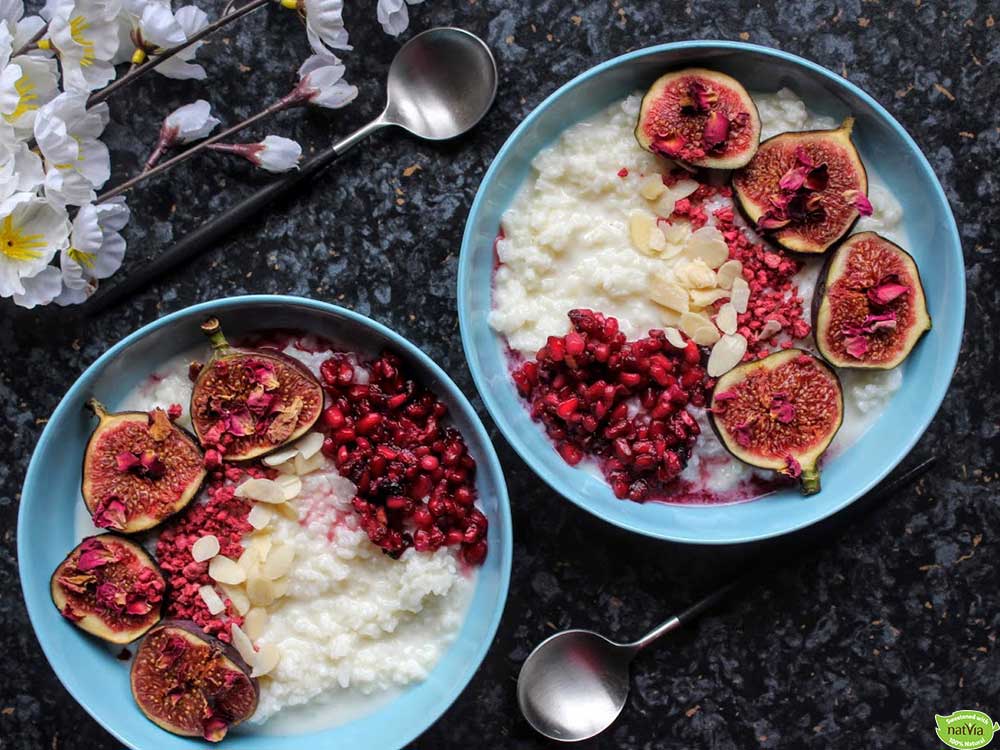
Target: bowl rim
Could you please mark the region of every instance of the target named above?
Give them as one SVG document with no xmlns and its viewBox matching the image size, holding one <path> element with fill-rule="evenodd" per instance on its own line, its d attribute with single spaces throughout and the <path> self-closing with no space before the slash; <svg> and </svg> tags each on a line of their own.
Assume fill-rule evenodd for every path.
<svg viewBox="0 0 1000 750">
<path fill-rule="evenodd" d="M 494 445 L 480 417 L 461 389 L 443 369 L 418 346 L 385 325 L 362 314 L 334 304 L 295 295 L 253 294 L 225 297 L 199 303 L 177 310 L 142 326 L 112 346 L 87 367 L 74 381 L 52 413 L 33 451 L 23 483 L 17 523 L 17 557 L 19 562 L 27 558 L 23 509 L 26 499 L 38 494 L 43 481 L 38 461 L 43 448 L 55 438 L 53 425 L 57 423 L 99 372 L 131 345 L 153 332 L 185 317 L 224 311 L 249 305 L 278 303 L 311 309 L 342 316 L 385 337 L 394 347 L 412 357 L 435 381 L 435 388 L 464 414 L 484 448 L 482 457 L 499 481 L 496 488 L 499 514 L 500 547 L 496 552 L 500 557 L 498 604 L 486 625 L 486 634 L 449 689 L 443 710 L 435 715 L 431 712 L 402 732 L 405 737 L 399 747 L 406 746 L 443 716 L 465 689 L 480 667 L 494 640 L 507 603 L 512 566 L 513 542 L 513 526 L 506 478 Z M 51 605 L 46 596 L 37 595 L 39 581 L 48 581 L 49 573 L 39 576 L 19 564 L 18 570 L 24 601 L 33 630 L 47 660 L 62 685 L 96 722 L 123 744 L 136 750 L 113 726 L 107 723 L 91 709 L 88 695 L 72 688 L 62 679 L 64 668 L 50 650 L 37 625 L 41 607 Z M 310 737 L 305 735 L 268 736 L 277 743 Z"/>
<path fill-rule="evenodd" d="M 948 390 L 959 359 L 961 338 L 959 334 L 949 358 L 938 361 L 938 366 L 949 375 L 941 386 L 928 394 L 928 401 L 935 406 L 916 426 L 909 439 L 901 444 L 894 457 L 858 491 L 809 519 L 789 524 L 786 528 L 756 533 L 737 534 L 724 538 L 705 538 L 630 522 L 626 519 L 605 517 L 573 491 L 572 486 L 535 461 L 534 455 L 521 441 L 516 429 L 506 419 L 489 386 L 488 378 L 471 355 L 475 348 L 468 304 L 473 220 L 482 209 L 487 185 L 491 184 L 500 166 L 509 156 L 523 136 L 556 101 L 579 86 L 615 67 L 645 57 L 665 52 L 682 50 L 696 53 L 721 50 L 769 56 L 800 67 L 861 99 L 894 133 L 915 156 L 917 165 L 930 179 L 934 201 L 943 207 L 946 220 L 944 229 L 961 254 L 962 243 L 953 212 L 938 178 L 922 150 L 905 129 L 877 100 L 857 85 L 809 59 L 767 46 L 735 41 L 699 39 L 666 43 L 641 48 L 606 60 L 577 75 L 550 94 L 529 113 L 507 138 L 483 176 L 467 217 L 460 251 L 457 279 L 457 301 L 460 332 L 467 363 L 478 392 L 489 414 L 507 441 L 537 476 L 561 496 L 604 521 L 625 530 L 645 536 L 673 542 L 714 545 L 748 543 L 778 537 L 806 528 L 839 512 L 867 493 L 879 483 L 908 455 L 936 415 Z M 956 282 L 961 302 L 961 335 L 966 314 L 966 283 L 964 274 L 959 274 Z M 691 506 L 690 511 L 698 512 L 699 506 Z"/>
</svg>

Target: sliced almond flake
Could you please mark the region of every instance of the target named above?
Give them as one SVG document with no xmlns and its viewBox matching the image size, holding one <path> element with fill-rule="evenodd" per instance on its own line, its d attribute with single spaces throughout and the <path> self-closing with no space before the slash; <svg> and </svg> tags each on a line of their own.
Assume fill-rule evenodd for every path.
<svg viewBox="0 0 1000 750">
<path fill-rule="evenodd" d="M 727 290 L 715 288 L 717 289 L 696 289 L 690 290 L 690 307 L 705 308 L 709 307 L 717 301 L 730 296 L 730 292 Z"/>
<path fill-rule="evenodd" d="M 251 509 L 246 519 L 254 529 L 259 530 L 265 528 L 270 522 L 274 516 L 273 506 L 265 504 L 255 504 Z"/>
<path fill-rule="evenodd" d="M 308 459 L 320 451 L 324 441 L 324 437 L 322 433 L 318 432 L 310 432 L 298 441 L 293 446 L 303 458 Z"/>
<path fill-rule="evenodd" d="M 191 551 L 192 557 L 195 562 L 203 562 L 211 559 L 219 553 L 220 549 L 220 544 L 218 538 L 214 535 L 210 534 L 201 537 L 192 544 Z"/>
<path fill-rule="evenodd" d="M 735 309 L 731 303 L 726 303 L 720 308 L 716 317 L 716 323 L 720 330 L 725 334 L 735 334 L 737 329 L 737 314 Z"/>
<path fill-rule="evenodd" d="M 691 195 L 700 187 L 700 183 L 694 180 L 686 179 L 682 179 L 670 187 L 670 192 L 675 196 L 675 200 L 680 200 Z"/>
<path fill-rule="evenodd" d="M 716 343 L 720 337 L 719 331 L 714 324 L 700 327 L 696 330 L 692 337 L 696 344 L 703 346 L 710 346 Z"/>
<path fill-rule="evenodd" d="M 225 604 L 212 585 L 207 584 L 200 587 L 198 591 L 201 598 L 207 607 L 210 614 L 215 615 L 221 613 L 225 608 Z"/>
<path fill-rule="evenodd" d="M 297 471 L 294 458 L 298 456 L 297 450 L 293 456 L 293 457 L 283 463 L 278 465 L 275 467 L 282 476 L 289 475 L 296 475 Z"/>
<path fill-rule="evenodd" d="M 629 235 L 634 248 L 644 254 L 650 254 L 651 249 L 650 242 L 650 235 L 656 224 L 653 215 L 648 212 L 639 210 L 635 210 L 630 213 L 629 220 Z"/>
<path fill-rule="evenodd" d="M 740 277 L 733 280 L 731 302 L 737 313 L 742 314 L 746 312 L 749 300 L 750 293 L 749 286 L 744 278 Z"/>
<path fill-rule="evenodd" d="M 300 494 L 302 487 L 302 480 L 298 477 L 287 476 L 275 480 L 281 487 L 284 493 L 286 501 L 294 499 Z"/>
<path fill-rule="evenodd" d="M 256 663 L 257 653 L 254 648 L 253 643 L 239 625 L 233 624 L 231 627 L 231 632 L 232 644 L 243 659 L 249 666 L 253 667 Z"/>
<path fill-rule="evenodd" d="M 255 551 L 260 562 L 265 561 L 270 553 L 273 546 L 272 538 L 268 532 L 262 532 L 251 535 L 249 539 L 249 548 Z"/>
<path fill-rule="evenodd" d="M 716 275 L 714 271 L 700 259 L 696 259 L 682 264 L 675 272 L 676 277 L 680 283 L 690 289 L 708 289 L 716 287 Z"/>
<path fill-rule="evenodd" d="M 266 607 L 273 603 L 275 596 L 275 588 L 271 581 L 259 574 L 255 573 L 247 579 L 246 589 L 249 600 L 255 606 L 261 606 Z"/>
<path fill-rule="evenodd" d="M 325 458 L 322 453 L 318 453 L 307 459 L 300 454 L 294 460 L 297 474 L 301 476 L 311 473 L 322 467 L 325 461 Z"/>
<path fill-rule="evenodd" d="M 671 191 L 667 190 L 659 197 L 654 207 L 654 211 L 658 216 L 669 217 L 673 212 L 677 199 Z"/>
<path fill-rule="evenodd" d="M 650 200 L 655 200 L 666 191 L 666 187 L 663 182 L 661 174 L 651 174 L 644 177 L 640 182 L 639 191 L 643 198 Z"/>
<path fill-rule="evenodd" d="M 214 580 L 224 584 L 229 584 L 233 585 L 241 583 L 246 579 L 246 574 L 242 567 L 228 557 L 217 555 L 210 560 L 208 572 L 210 577 Z"/>
<path fill-rule="evenodd" d="M 237 560 L 237 564 L 247 575 L 260 565 L 262 559 L 258 549 L 248 545 Z"/>
<path fill-rule="evenodd" d="M 219 584 L 225 594 L 238 614 L 245 615 L 250 609 L 250 602 L 244 590 L 238 586 L 234 586 L 223 584 Z"/>
<path fill-rule="evenodd" d="M 277 483 L 270 479 L 258 478 L 252 478 L 245 481 L 236 488 L 235 493 L 237 497 L 245 497 L 260 502 L 277 504 L 285 502 L 285 496 L 283 491 Z"/>
<path fill-rule="evenodd" d="M 720 266 L 717 272 L 717 278 L 718 286 L 725 289 L 731 289 L 734 279 L 742 274 L 742 263 L 737 260 L 728 260 Z"/>
<path fill-rule="evenodd" d="M 258 640 L 263 633 L 269 620 L 269 615 L 266 609 L 259 607 L 254 607 L 245 612 L 244 619 L 243 628 L 248 637 L 253 641 Z"/>
<path fill-rule="evenodd" d="M 757 336 L 757 341 L 765 341 L 781 331 L 782 327 L 778 321 L 769 318 L 764 324 Z"/>
<path fill-rule="evenodd" d="M 289 543 L 273 547 L 265 560 L 262 567 L 262 573 L 267 579 L 274 580 L 283 577 L 291 570 L 295 555 L 295 547 Z"/>
<path fill-rule="evenodd" d="M 255 678 L 267 675 L 275 669 L 280 659 L 280 653 L 276 645 L 269 644 L 262 644 L 256 656 L 256 660 L 251 672 L 251 677 Z"/>
<path fill-rule="evenodd" d="M 729 250 L 721 233 L 716 227 L 707 225 L 692 233 L 685 246 L 685 254 L 691 257 L 700 259 L 709 267 L 713 269 L 718 268 L 728 260 Z"/>
<path fill-rule="evenodd" d="M 679 330 L 672 327 L 668 327 L 664 329 L 667 341 L 673 346 L 679 349 L 683 349 L 686 348 L 686 343 Z"/>
<path fill-rule="evenodd" d="M 681 313 L 687 312 L 689 308 L 689 299 L 687 291 L 681 286 L 657 274 L 651 280 L 649 295 L 650 299 L 658 304 Z"/>
<path fill-rule="evenodd" d="M 658 226 L 654 225 L 649 234 L 649 243 L 650 251 L 657 254 L 661 254 L 667 249 L 667 245 L 665 237 L 662 231 Z"/>
<path fill-rule="evenodd" d="M 291 447 L 267 455 L 262 458 L 262 462 L 269 467 L 276 467 L 294 458 L 298 451 L 297 447 Z"/>
<path fill-rule="evenodd" d="M 680 329 L 692 339 L 695 333 L 698 329 L 713 325 L 707 317 L 697 313 L 688 312 L 681 315 Z"/>
<path fill-rule="evenodd" d="M 280 578 L 272 582 L 275 600 L 279 599 L 285 596 L 289 587 L 289 582 L 287 578 Z"/>
<path fill-rule="evenodd" d="M 670 223 L 662 220 L 659 225 L 664 233 L 666 239 L 669 244 L 678 246 L 678 251 L 682 249 L 686 244 L 691 234 L 689 225 L 685 223 Z"/>
<path fill-rule="evenodd" d="M 273 506 L 277 513 L 285 518 L 294 522 L 298 522 L 300 520 L 298 512 L 294 506 L 287 502 L 279 505 Z"/>
<path fill-rule="evenodd" d="M 719 377 L 727 372 L 740 363 L 747 348 L 747 340 L 740 334 L 727 334 L 720 339 L 711 350 L 707 365 L 707 372 L 710 377 Z"/>
</svg>

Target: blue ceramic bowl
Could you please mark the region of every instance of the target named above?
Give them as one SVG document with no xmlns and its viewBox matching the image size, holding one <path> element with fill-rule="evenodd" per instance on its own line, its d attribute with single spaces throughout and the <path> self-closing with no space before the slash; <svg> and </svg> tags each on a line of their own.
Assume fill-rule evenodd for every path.
<svg viewBox="0 0 1000 750">
<path fill-rule="evenodd" d="M 734 42 L 696 41 L 659 45 L 624 55 L 592 68 L 563 86 L 536 108 L 507 140 L 484 177 L 468 218 L 459 264 L 458 299 L 462 338 L 472 375 L 489 412 L 514 449 L 553 489 L 583 508 L 620 527 L 652 537 L 692 543 L 730 543 L 757 540 L 790 532 L 829 516 L 861 496 L 903 459 L 929 424 L 944 397 L 958 358 L 965 310 L 964 268 L 959 236 L 947 200 L 927 160 L 900 124 L 867 93 L 815 63 L 777 50 Z M 861 439 L 825 467 L 822 493 L 805 500 L 793 489 L 749 503 L 709 506 L 639 504 L 617 500 L 604 482 L 564 463 L 538 425 L 532 422 L 509 377 L 502 341 L 488 326 L 494 258 L 493 247 L 502 214 L 530 172 L 531 160 L 571 125 L 646 87 L 666 70 L 698 64 L 727 72 L 755 92 L 792 88 L 814 112 L 840 118 L 850 114 L 856 118 L 854 137 L 865 162 L 878 172 L 901 203 L 912 244 L 908 248 L 920 266 L 934 327 L 904 364 L 904 382 L 881 417 Z"/>
<path fill-rule="evenodd" d="M 101 724 L 127 746 L 136 750 L 189 750 L 206 747 L 206 742 L 177 737 L 158 728 L 141 714 L 130 695 L 127 664 L 115 659 L 110 650 L 63 619 L 49 599 L 49 578 L 53 570 L 78 541 L 74 533 L 75 507 L 80 500 L 81 459 L 93 422 L 84 409 L 84 402 L 93 395 L 112 408 L 131 390 L 167 359 L 204 343 L 197 325 L 208 315 L 218 316 L 231 336 L 259 328 L 291 328 L 311 331 L 370 354 L 386 347 L 400 355 L 422 383 L 433 389 L 448 405 L 479 466 L 477 484 L 484 510 L 489 519 L 489 556 L 480 571 L 469 613 L 461 631 L 428 678 L 369 714 L 343 725 L 308 734 L 277 736 L 234 731 L 221 745 L 234 750 L 295 750 L 302 748 L 402 748 L 440 717 L 466 686 L 487 652 L 496 631 L 507 597 L 512 555 L 512 526 L 504 477 L 492 444 L 472 406 L 451 379 L 422 351 L 391 330 L 355 312 L 321 302 L 282 296 L 246 296 L 203 303 L 171 314 L 140 329 L 111 348 L 78 379 L 55 410 L 36 447 L 23 489 L 18 524 L 19 573 L 30 618 L 47 658 L 69 692 Z"/>
</svg>

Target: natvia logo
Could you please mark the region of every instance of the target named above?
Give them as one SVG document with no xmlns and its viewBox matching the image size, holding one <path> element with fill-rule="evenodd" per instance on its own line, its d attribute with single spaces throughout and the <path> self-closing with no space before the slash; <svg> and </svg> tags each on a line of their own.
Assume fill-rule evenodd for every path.
<svg viewBox="0 0 1000 750">
<path fill-rule="evenodd" d="M 1000 732 L 1000 723 L 996 723 L 986 714 L 980 711 L 972 710 L 959 710 L 948 716 L 935 715 L 936 733 L 939 739 L 950 748 L 954 748 L 958 750 L 974 750 L 985 747 L 990 744 L 996 733 Z"/>
</svg>

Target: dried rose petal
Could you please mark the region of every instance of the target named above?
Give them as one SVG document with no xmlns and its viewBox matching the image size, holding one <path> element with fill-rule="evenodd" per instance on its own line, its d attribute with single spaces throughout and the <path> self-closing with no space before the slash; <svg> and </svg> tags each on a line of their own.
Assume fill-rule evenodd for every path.
<svg viewBox="0 0 1000 750">
<path fill-rule="evenodd" d="M 873 207 L 868 198 L 865 194 L 857 190 L 848 190 L 843 193 L 843 196 L 846 201 L 853 203 L 856 209 L 861 216 L 871 216 L 873 213 Z"/>
<path fill-rule="evenodd" d="M 653 145 L 655 150 L 668 156 L 676 156 L 681 154 L 686 144 L 686 140 L 682 135 L 678 134 L 668 138 L 656 140 Z"/>
<path fill-rule="evenodd" d="M 273 365 L 268 362 L 261 362 L 253 364 L 254 378 L 257 383 L 261 385 L 268 391 L 276 389 L 279 385 Z"/>
<path fill-rule="evenodd" d="M 780 472 L 794 478 L 798 478 L 802 472 L 801 466 L 798 460 L 790 454 L 785 457 L 786 465 L 785 469 Z"/>
<path fill-rule="evenodd" d="M 705 125 L 703 133 L 703 142 L 709 151 L 717 149 L 725 145 L 729 135 L 730 125 L 728 117 L 724 114 L 718 111 L 714 111 L 710 113 Z"/>
<path fill-rule="evenodd" d="M 82 547 L 81 554 L 76 566 L 80 571 L 89 571 L 115 561 L 116 559 L 115 555 L 98 540 L 88 540 Z"/>
<path fill-rule="evenodd" d="M 127 519 L 125 504 L 116 496 L 110 496 L 98 504 L 93 514 L 93 522 L 98 526 L 104 528 L 121 529 L 125 527 Z"/>
<path fill-rule="evenodd" d="M 257 384 L 247 398 L 247 408 L 254 414 L 259 416 L 267 413 L 274 402 L 275 396 L 266 392 L 263 385 Z"/>
<path fill-rule="evenodd" d="M 779 422 L 786 424 L 790 423 L 794 420 L 795 414 L 795 409 L 792 403 L 788 399 L 788 395 L 783 392 L 778 392 L 773 395 L 770 409 L 772 416 Z"/>
<path fill-rule="evenodd" d="M 166 472 L 166 466 L 156 453 L 150 450 L 143 452 L 139 460 L 142 468 L 143 475 L 151 479 L 159 479 L 163 477 Z"/>
<path fill-rule="evenodd" d="M 128 451 L 120 452 L 116 457 L 116 467 L 119 472 L 123 473 L 133 471 L 141 466 L 139 458 L 135 453 Z"/>
<path fill-rule="evenodd" d="M 710 90 L 700 81 L 694 80 L 689 83 L 686 95 L 680 101 L 682 112 L 686 114 L 703 114 L 709 111 L 712 104 L 716 102 L 718 98 L 718 93 Z"/>
<path fill-rule="evenodd" d="M 890 311 L 885 313 L 867 316 L 863 324 L 863 329 L 867 332 L 873 332 L 880 329 L 894 329 L 897 324 L 897 317 L 895 312 Z"/>
<path fill-rule="evenodd" d="M 867 297 L 873 304 L 881 306 L 887 305 L 900 296 L 909 292 L 909 287 L 903 284 L 899 283 L 898 277 L 894 275 L 890 275 L 880 280 L 876 287 L 870 288 L 867 292 Z"/>
<path fill-rule="evenodd" d="M 249 435 L 254 433 L 256 424 L 253 416 L 248 409 L 244 407 L 230 412 L 226 416 L 226 432 L 238 437 Z"/>
<path fill-rule="evenodd" d="M 170 419 L 166 412 L 162 409 L 156 407 L 149 415 L 149 435 L 155 441 L 160 442 L 167 438 L 172 432 L 172 427 Z"/>
<path fill-rule="evenodd" d="M 867 340 L 862 336 L 858 335 L 845 340 L 845 349 L 849 355 L 857 359 L 862 359 L 867 352 L 868 348 Z"/>
</svg>

